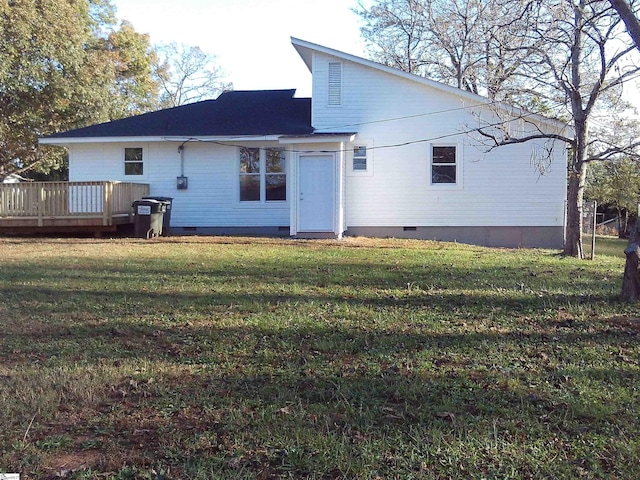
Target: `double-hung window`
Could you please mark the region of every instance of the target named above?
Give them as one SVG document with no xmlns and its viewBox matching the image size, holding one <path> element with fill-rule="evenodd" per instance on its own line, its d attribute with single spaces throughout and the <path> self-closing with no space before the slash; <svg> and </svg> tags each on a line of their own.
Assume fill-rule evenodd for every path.
<svg viewBox="0 0 640 480">
<path fill-rule="evenodd" d="M 240 148 L 240 201 L 260 201 L 261 192 L 260 191 L 260 179 L 261 175 L 260 166 L 260 149 L 256 148 Z"/>
<path fill-rule="evenodd" d="M 286 168 L 285 151 L 281 148 L 256 148 L 240 147 L 240 176 L 239 181 L 240 191 L 239 198 L 241 202 L 261 202 L 286 201 Z"/>
<path fill-rule="evenodd" d="M 286 183 L 285 154 L 284 149 L 278 148 L 271 148 L 265 150 L 266 167 L 265 172 L 265 201 L 286 201 Z"/>
<path fill-rule="evenodd" d="M 367 171 L 367 146 L 355 146 L 353 150 L 353 162 L 352 167 L 353 171 Z"/>
<path fill-rule="evenodd" d="M 124 148 L 124 171 L 125 175 L 143 175 L 143 148 Z"/>
<path fill-rule="evenodd" d="M 458 174 L 457 146 L 431 146 L 431 184 L 455 184 L 459 183 Z"/>
</svg>

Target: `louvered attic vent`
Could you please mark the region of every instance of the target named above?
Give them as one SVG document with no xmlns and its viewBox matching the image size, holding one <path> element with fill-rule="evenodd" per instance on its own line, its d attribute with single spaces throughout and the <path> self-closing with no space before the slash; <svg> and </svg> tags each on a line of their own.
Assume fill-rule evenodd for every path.
<svg viewBox="0 0 640 480">
<path fill-rule="evenodd" d="M 337 106 L 341 105 L 342 89 L 342 64 L 337 62 L 332 62 L 328 64 L 329 69 L 328 102 L 329 106 Z"/>
</svg>

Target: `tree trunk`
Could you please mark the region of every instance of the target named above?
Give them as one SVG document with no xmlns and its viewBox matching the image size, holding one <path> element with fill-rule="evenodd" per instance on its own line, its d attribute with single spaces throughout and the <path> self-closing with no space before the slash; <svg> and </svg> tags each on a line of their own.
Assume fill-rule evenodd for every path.
<svg viewBox="0 0 640 480">
<path fill-rule="evenodd" d="M 566 237 L 564 251 L 564 255 L 584 258 L 584 254 L 582 242 L 583 200 L 587 169 L 586 159 L 588 140 L 588 112 L 583 103 L 581 92 L 582 85 L 580 64 L 582 60 L 581 56 L 584 42 L 584 32 L 581 27 L 585 10 L 585 0 L 580 0 L 577 4 L 572 2 L 574 14 L 574 38 L 571 47 L 570 65 L 571 69 L 571 88 L 567 89 L 570 98 L 573 117 L 574 137 L 574 142 L 568 170 L 567 215 Z"/>
<path fill-rule="evenodd" d="M 584 181 L 586 177 L 586 164 L 582 163 L 578 172 L 571 172 L 569 175 L 569 180 L 567 200 L 567 212 L 566 235 L 564 250 L 564 255 L 576 257 L 580 258 L 584 258 L 582 239 L 583 211 Z"/>
<path fill-rule="evenodd" d="M 638 252 L 638 227 L 640 227 L 640 222 L 636 220 L 636 224 L 632 230 L 628 246 L 625 250 L 626 259 L 621 296 L 622 300 L 629 303 L 637 302 L 640 297 L 640 273 L 639 266 L 640 260 Z"/>
</svg>

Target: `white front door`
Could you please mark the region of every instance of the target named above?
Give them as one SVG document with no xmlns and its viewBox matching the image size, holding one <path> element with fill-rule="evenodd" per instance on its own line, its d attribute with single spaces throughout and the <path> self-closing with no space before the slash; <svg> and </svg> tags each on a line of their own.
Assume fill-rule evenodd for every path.
<svg viewBox="0 0 640 480">
<path fill-rule="evenodd" d="M 300 161 L 299 176 L 299 232 L 332 232 L 334 228 L 334 178 L 335 160 L 333 155 L 305 155 L 299 157 Z"/>
</svg>

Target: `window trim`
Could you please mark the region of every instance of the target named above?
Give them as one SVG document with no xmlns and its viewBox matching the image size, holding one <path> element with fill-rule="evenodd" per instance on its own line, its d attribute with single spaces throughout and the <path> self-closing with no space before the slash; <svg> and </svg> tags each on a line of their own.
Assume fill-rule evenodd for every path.
<svg viewBox="0 0 640 480">
<path fill-rule="evenodd" d="M 136 177 L 141 178 L 145 176 L 145 147 L 141 146 L 126 146 L 122 148 L 123 170 L 123 175 L 126 177 Z M 127 150 L 134 150 L 132 149 L 140 150 L 141 160 L 127 160 Z M 138 174 L 127 174 L 127 165 L 132 165 L 134 164 L 140 164 L 142 168 L 142 173 Z"/>
<path fill-rule="evenodd" d="M 429 150 L 428 154 L 429 158 L 428 165 L 428 173 L 429 185 L 435 188 L 439 188 L 458 189 L 462 188 L 462 182 L 463 178 L 462 173 L 462 163 L 463 155 L 462 144 L 458 142 L 439 142 L 429 144 Z M 451 147 L 455 148 L 455 169 L 456 181 L 453 183 L 441 183 L 433 181 L 433 168 L 434 164 L 433 159 L 433 153 L 435 147 Z M 453 164 L 440 164 L 446 167 L 446 165 L 450 166 Z"/>
<path fill-rule="evenodd" d="M 238 167 L 239 171 L 238 176 L 238 198 L 240 202 L 245 203 L 253 203 L 261 201 L 261 179 L 260 179 L 263 170 L 262 166 L 260 149 L 255 147 L 240 147 L 238 150 Z M 242 191 L 241 184 L 242 184 L 241 180 L 246 177 L 257 177 L 258 179 L 259 195 L 257 200 L 242 200 L 241 197 Z M 252 150 L 258 150 L 258 172 L 242 172 L 242 153 L 243 149 Z"/>
<path fill-rule="evenodd" d="M 287 153 L 285 148 L 281 147 L 268 147 L 261 150 L 261 157 L 264 150 L 264 172 L 263 176 L 264 180 L 264 203 L 282 203 L 286 202 L 288 197 L 287 192 Z M 268 190 L 267 185 L 268 187 L 267 177 L 284 176 L 285 184 L 285 199 L 271 200 L 267 199 Z M 269 150 L 275 151 L 279 151 L 279 156 L 282 163 L 282 170 L 278 172 L 269 172 L 267 167 L 268 153 Z M 262 183 L 262 176 L 261 178 L 261 185 Z"/>
<path fill-rule="evenodd" d="M 238 205 L 244 207 L 272 205 L 282 205 L 287 203 L 290 195 L 289 190 L 289 157 L 288 150 L 282 147 L 275 146 L 263 147 L 242 146 L 237 148 L 236 154 L 237 156 L 236 162 L 237 168 L 236 185 L 237 193 L 236 197 Z M 259 179 L 260 196 L 259 200 L 242 200 L 241 195 L 240 180 L 242 176 L 257 176 Z M 267 186 L 266 181 L 268 176 L 276 176 L 274 175 L 285 176 L 285 200 L 267 200 Z M 243 148 L 250 149 L 255 149 L 259 151 L 259 173 L 243 173 L 241 170 L 241 153 Z M 282 172 L 267 172 L 267 150 L 282 150 L 284 167 Z"/>
<path fill-rule="evenodd" d="M 352 151 L 351 166 L 353 172 L 367 172 L 369 167 L 368 160 L 368 152 L 369 150 L 366 145 L 362 145 L 358 144 L 359 145 L 353 145 Z M 356 159 L 364 159 L 364 168 L 356 168 Z M 356 155 L 356 151 L 360 149 L 364 149 L 364 155 Z"/>
<path fill-rule="evenodd" d="M 348 176 L 373 176 L 374 168 L 374 142 L 370 139 L 360 139 L 348 145 L 346 153 L 346 160 L 347 164 L 346 171 Z M 362 170 L 354 169 L 354 155 L 357 147 L 364 147 L 366 150 L 366 169 Z"/>
</svg>

